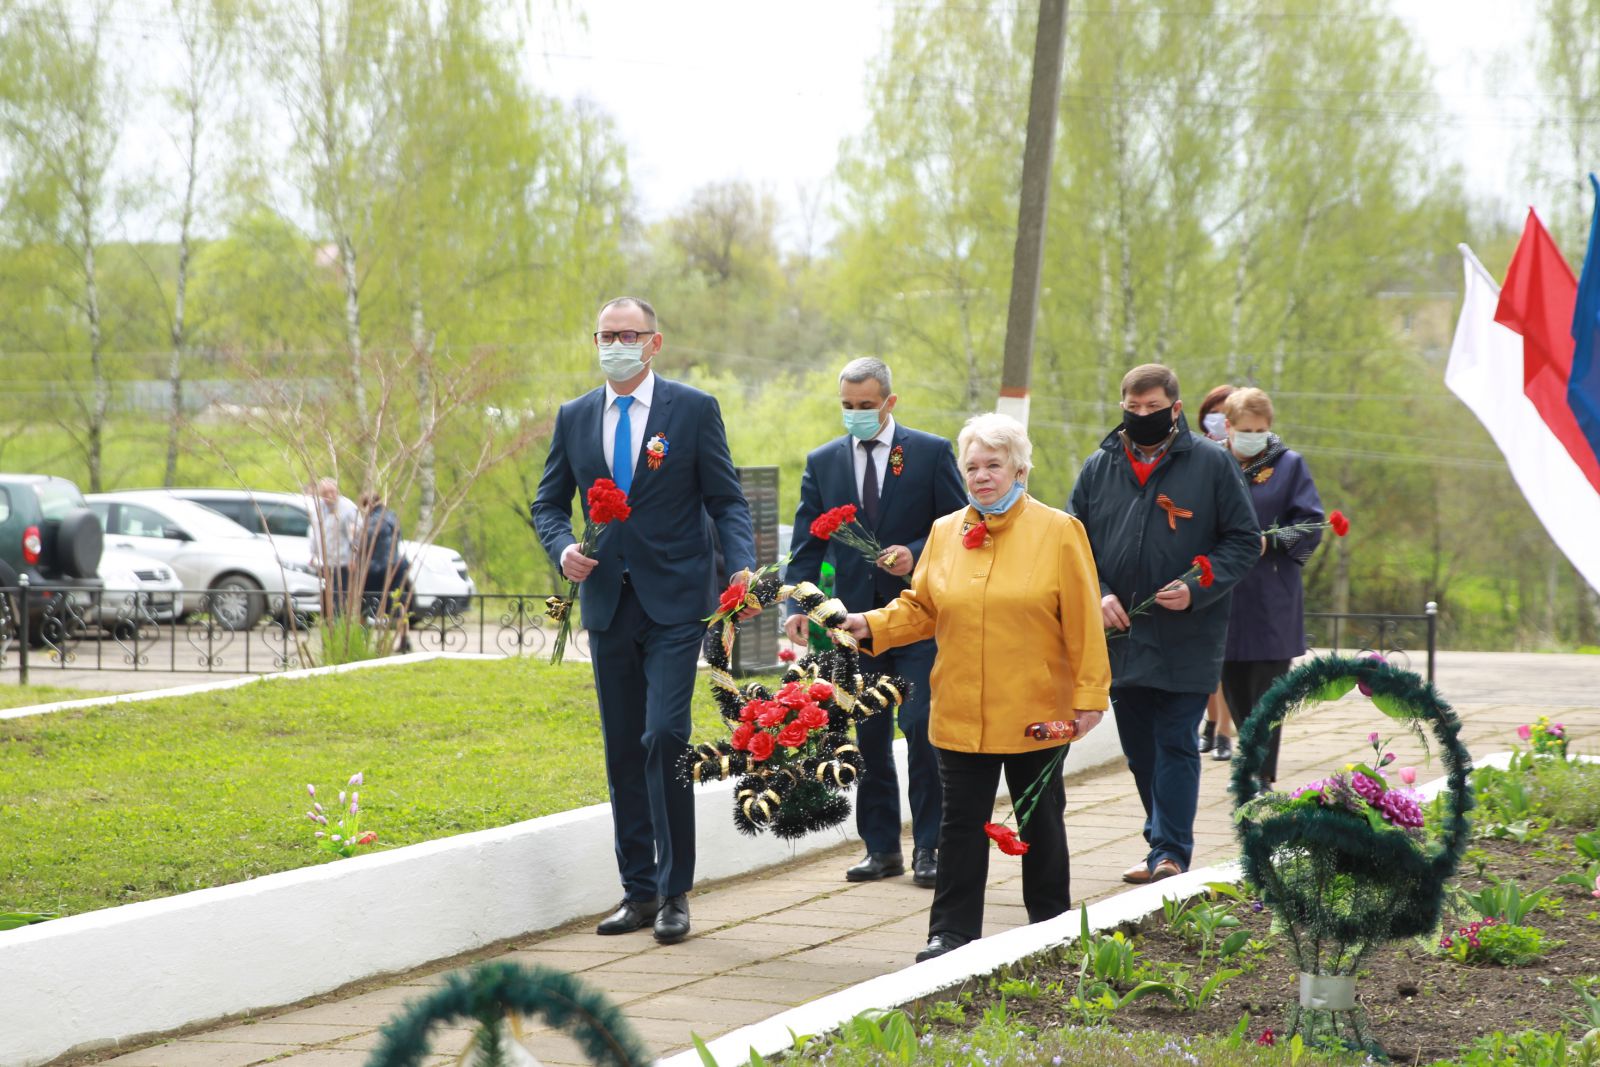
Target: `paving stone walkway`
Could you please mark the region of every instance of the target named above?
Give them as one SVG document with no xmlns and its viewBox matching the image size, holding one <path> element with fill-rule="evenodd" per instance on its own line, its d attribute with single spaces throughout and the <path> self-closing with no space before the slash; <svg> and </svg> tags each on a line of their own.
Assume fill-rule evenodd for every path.
<svg viewBox="0 0 1600 1067">
<path fill-rule="evenodd" d="M 913 887 L 908 877 L 858 885 L 843 881 L 843 870 L 859 856 L 852 845 L 776 870 L 699 889 L 690 897 L 694 935 L 680 946 L 657 946 L 648 931 L 604 939 L 592 933 L 592 920 L 521 939 L 494 958 L 559 967 L 576 973 L 623 1006 L 642 1039 L 661 1055 L 689 1047 L 691 1032 L 707 1039 L 869 978 L 908 966 L 925 941 L 930 891 Z M 119 1067 L 247 1067 L 268 1062 L 285 1067 L 359 1067 L 378 1042 L 377 1029 L 404 1004 L 439 983 L 442 971 L 405 976 L 332 1000 L 178 1038 L 140 1051 L 102 1054 L 98 1062 Z M 1474 753 L 1513 747 L 1515 727 L 1544 713 L 1568 725 L 1579 751 L 1600 752 L 1600 658 L 1596 657 L 1441 653 L 1438 685 L 1465 721 L 1464 740 Z M 1121 890 L 1120 872 L 1143 857 L 1142 811 L 1126 769 L 1115 765 L 1067 783 L 1067 818 L 1074 901 L 1090 902 Z M 1391 724 L 1363 698 L 1353 696 L 1290 720 L 1279 768 L 1284 784 L 1310 780 L 1366 754 L 1366 734 Z M 1227 861 L 1236 855 L 1226 791 L 1228 764 L 1204 759 L 1195 866 Z M 1018 860 L 991 853 L 985 935 L 1025 923 Z M 558 1032 L 530 1030 L 526 1045 L 545 1064 L 585 1064 L 574 1042 Z M 1402 765 L 1416 764 L 1424 781 L 1442 773 L 1401 729 L 1390 746 Z M 461 1028 L 440 1033 L 429 1064 L 453 1064 L 471 1033 Z"/>
</svg>

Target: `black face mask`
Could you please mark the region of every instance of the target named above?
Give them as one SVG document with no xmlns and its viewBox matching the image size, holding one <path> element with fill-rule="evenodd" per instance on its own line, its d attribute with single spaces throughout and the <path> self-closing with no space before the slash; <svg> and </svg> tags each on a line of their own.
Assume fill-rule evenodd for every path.
<svg viewBox="0 0 1600 1067">
<path fill-rule="evenodd" d="M 1125 410 L 1123 414 L 1123 428 L 1129 439 L 1138 445 L 1148 448 L 1161 443 L 1173 430 L 1175 423 L 1172 407 L 1145 414 L 1138 414 Z"/>
</svg>

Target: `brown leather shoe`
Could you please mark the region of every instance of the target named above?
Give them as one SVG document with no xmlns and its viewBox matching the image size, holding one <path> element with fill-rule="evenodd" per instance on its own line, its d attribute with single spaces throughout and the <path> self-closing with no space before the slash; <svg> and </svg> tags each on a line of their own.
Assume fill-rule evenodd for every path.
<svg viewBox="0 0 1600 1067">
<path fill-rule="evenodd" d="M 1184 872 L 1176 861 L 1170 858 L 1166 858 L 1159 861 L 1149 875 L 1149 881 L 1157 881 L 1172 877 Z"/>
<path fill-rule="evenodd" d="M 1151 879 L 1151 870 L 1146 862 L 1140 862 L 1127 870 L 1122 875 L 1122 880 L 1126 883 L 1138 885 L 1148 883 Z"/>
</svg>

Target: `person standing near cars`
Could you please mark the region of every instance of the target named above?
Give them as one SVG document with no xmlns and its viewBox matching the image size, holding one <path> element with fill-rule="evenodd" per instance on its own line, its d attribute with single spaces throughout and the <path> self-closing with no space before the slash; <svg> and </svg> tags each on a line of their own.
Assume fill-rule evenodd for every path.
<svg viewBox="0 0 1600 1067">
<path fill-rule="evenodd" d="M 839 374 L 839 394 L 846 433 L 809 453 L 803 475 L 786 578 L 790 582 L 818 582 L 825 557 L 835 567 L 835 595 L 850 612 L 865 612 L 884 606 L 905 588 L 935 519 L 965 507 L 967 499 L 949 440 L 904 426 L 892 416 L 897 402 L 888 365 L 867 356 L 848 362 Z M 937 883 L 937 854 L 942 805 L 938 763 L 929 740 L 930 675 L 937 650 L 930 638 L 862 659 L 862 672 L 904 677 L 913 687 L 897 716 L 906 741 L 913 844 L 913 882 L 930 889 Z M 848 881 L 870 881 L 904 874 L 899 784 L 893 751 L 895 723 L 885 714 L 859 720 L 855 729 L 865 768 L 856 788 L 856 826 L 867 850 L 863 859 L 844 873 Z M 849 503 L 857 506 L 858 521 L 886 548 L 875 562 L 841 544 L 812 537 L 809 526 L 823 511 Z M 786 619 L 785 632 L 795 644 L 805 643 L 807 619 L 795 612 Z"/>
<path fill-rule="evenodd" d="M 363 614 L 374 619 L 388 617 L 396 629 L 395 650 L 404 653 L 411 649 L 405 625 L 410 606 L 409 563 L 400 547 L 402 539 L 398 516 L 385 505 L 383 495 L 373 488 L 361 493 L 359 508 L 362 516 L 360 551 L 351 566 L 364 566 Z"/>
<path fill-rule="evenodd" d="M 340 614 L 348 608 L 352 581 L 351 566 L 360 514 L 355 504 L 340 494 L 337 482 L 332 477 L 323 477 L 316 483 L 313 497 L 312 522 L 310 545 L 312 566 L 319 570 L 325 582 L 324 607 L 329 614 Z"/>
</svg>

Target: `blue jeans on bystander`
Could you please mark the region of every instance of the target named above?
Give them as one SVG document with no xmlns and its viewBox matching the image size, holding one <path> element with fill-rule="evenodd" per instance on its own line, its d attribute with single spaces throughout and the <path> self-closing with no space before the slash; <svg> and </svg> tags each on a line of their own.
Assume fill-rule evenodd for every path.
<svg viewBox="0 0 1600 1067">
<path fill-rule="evenodd" d="M 1121 744 L 1146 814 L 1144 836 L 1150 847 L 1146 864 L 1151 870 L 1163 859 L 1173 859 L 1184 871 L 1189 868 L 1193 850 L 1193 826 L 1197 808 L 1201 765 L 1195 737 L 1209 694 L 1171 692 L 1149 687 L 1112 685 L 1110 694 Z"/>
</svg>

